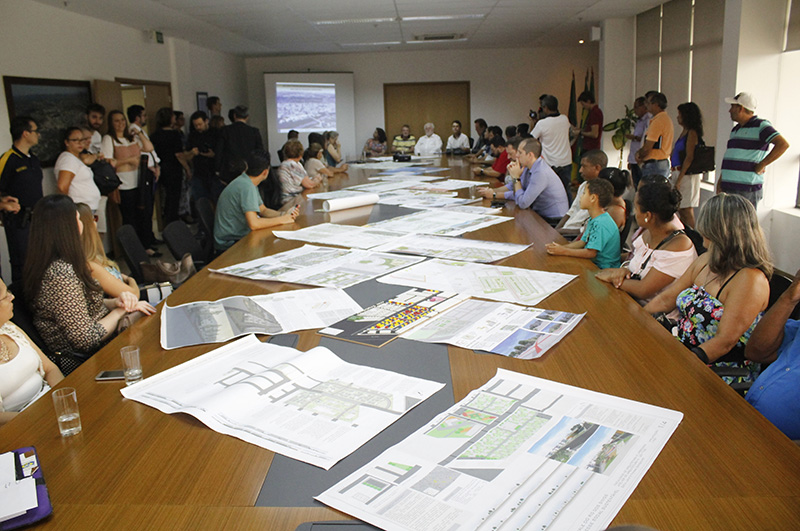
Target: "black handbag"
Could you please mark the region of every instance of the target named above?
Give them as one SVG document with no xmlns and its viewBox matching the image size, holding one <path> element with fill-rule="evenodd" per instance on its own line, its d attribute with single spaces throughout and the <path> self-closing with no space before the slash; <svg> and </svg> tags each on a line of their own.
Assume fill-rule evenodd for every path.
<svg viewBox="0 0 800 531">
<path fill-rule="evenodd" d="M 693 161 L 685 173 L 687 175 L 704 173 L 716 170 L 715 169 L 715 150 L 714 146 L 706 146 L 704 142 L 701 140 L 695 147 Z M 681 163 L 685 160 L 686 154 L 685 150 L 682 150 L 679 155 Z"/>
<path fill-rule="evenodd" d="M 111 164 L 103 160 L 96 160 L 90 167 L 93 173 L 94 182 L 102 195 L 107 196 L 115 190 L 121 185 L 121 181 Z"/>
</svg>

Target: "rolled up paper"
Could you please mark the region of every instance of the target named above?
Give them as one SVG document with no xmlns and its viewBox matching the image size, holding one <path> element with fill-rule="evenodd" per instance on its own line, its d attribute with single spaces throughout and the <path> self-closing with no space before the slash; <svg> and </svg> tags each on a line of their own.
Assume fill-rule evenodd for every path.
<svg viewBox="0 0 800 531">
<path fill-rule="evenodd" d="M 327 212 L 331 212 L 353 208 L 363 206 L 376 204 L 380 199 L 378 194 L 370 193 L 365 193 L 356 196 L 344 197 L 327 200 L 323 202 L 323 211 Z"/>
</svg>

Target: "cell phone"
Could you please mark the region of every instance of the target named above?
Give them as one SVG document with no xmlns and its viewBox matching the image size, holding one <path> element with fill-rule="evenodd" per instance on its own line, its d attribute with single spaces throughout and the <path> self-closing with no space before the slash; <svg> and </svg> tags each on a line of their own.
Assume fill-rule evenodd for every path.
<svg viewBox="0 0 800 531">
<path fill-rule="evenodd" d="M 95 378 L 96 382 L 97 381 L 124 380 L 124 370 L 111 370 L 109 371 L 101 371 Z"/>
<path fill-rule="evenodd" d="M 531 118 L 533 119 L 537 118 L 537 114 L 534 110 L 530 109 L 529 112 L 530 119 Z"/>
</svg>

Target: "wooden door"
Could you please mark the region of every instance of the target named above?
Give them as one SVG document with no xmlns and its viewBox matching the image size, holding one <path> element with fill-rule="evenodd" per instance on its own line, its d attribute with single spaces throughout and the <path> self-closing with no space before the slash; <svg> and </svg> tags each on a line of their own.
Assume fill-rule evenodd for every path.
<svg viewBox="0 0 800 531">
<path fill-rule="evenodd" d="M 148 133 L 151 134 L 157 130 L 155 117 L 158 110 L 164 107 L 172 107 L 171 89 L 169 84 L 148 84 L 144 84 L 144 91 L 145 107 L 148 118 Z"/>
<path fill-rule="evenodd" d="M 470 105 L 470 85 L 468 81 L 462 82 L 445 82 L 384 84 L 385 127 L 389 141 L 400 132 L 402 125 L 406 124 L 410 126 L 412 134 L 418 138 L 424 134 L 424 124 L 431 121 L 435 126 L 435 131 L 445 143 L 452 133 L 451 124 L 453 120 L 461 120 L 463 133 L 469 135 L 471 128 Z"/>
<path fill-rule="evenodd" d="M 94 102 L 104 106 L 107 112 L 114 110 L 119 110 L 124 112 L 121 86 L 120 82 L 95 79 L 93 82 L 93 96 Z M 106 128 L 108 123 L 104 123 Z"/>
</svg>

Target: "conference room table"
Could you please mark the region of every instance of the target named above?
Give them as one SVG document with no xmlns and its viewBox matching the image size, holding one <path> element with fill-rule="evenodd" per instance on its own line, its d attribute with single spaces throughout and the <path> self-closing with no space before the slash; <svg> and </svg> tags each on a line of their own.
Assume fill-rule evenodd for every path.
<svg viewBox="0 0 800 531">
<path fill-rule="evenodd" d="M 800 524 L 800 449 L 683 347 L 627 294 L 595 279 L 596 267 L 588 260 L 546 255 L 545 244 L 562 238 L 536 214 L 508 203 L 500 215 L 514 216 L 514 220 L 464 235 L 469 238 L 531 244 L 530 248 L 498 263 L 503 265 L 575 274 L 577 278 L 538 305 L 543 308 L 587 314 L 578 326 L 540 359 L 526 361 L 447 346 L 455 402 L 486 382 L 501 368 L 683 412 L 681 423 L 612 524 L 636 523 L 662 529 L 797 529 Z M 290 530 L 307 521 L 346 520 L 351 517 L 318 503 L 312 507 L 254 507 L 274 456 L 273 452 L 213 431 L 188 414 L 169 415 L 121 396 L 122 381 L 95 382 L 97 372 L 120 368 L 120 347 L 131 344 L 140 346 L 144 376 L 153 375 L 219 347 L 209 344 L 166 351 L 160 347 L 160 319 L 158 314 L 141 320 L 112 341 L 57 386 L 77 388 L 83 431 L 74 437 L 60 437 L 50 396 L 45 396 L 0 429 L 0 453 L 24 446 L 36 446 L 53 506 L 53 515 L 38 525 L 44 529 L 216 529 L 221 528 Z M 309 286 L 248 280 L 212 273 L 206 267 L 169 296 L 169 306 L 201 300 L 213 300 L 236 295 L 255 295 Z M 275 238 L 269 229 L 253 232 L 213 261 L 211 268 L 219 268 L 299 247 L 303 243 Z M 301 200 L 301 213 L 294 225 L 279 227 L 284 230 L 345 218 L 343 223 L 363 225 L 380 205 L 332 214 L 321 213 L 319 200 Z M 332 190 L 361 183 L 377 172 L 352 165 L 347 173 L 330 178 L 325 187 Z M 456 157 L 444 157 L 436 163 L 450 168 L 449 178 L 472 179 L 467 161 Z M 321 337 L 314 330 L 300 332 L 296 348 L 304 351 L 317 345 Z"/>
</svg>

